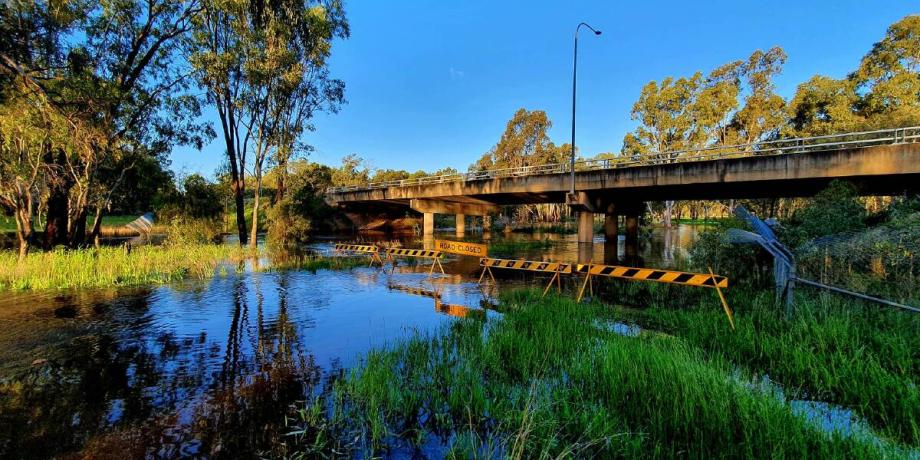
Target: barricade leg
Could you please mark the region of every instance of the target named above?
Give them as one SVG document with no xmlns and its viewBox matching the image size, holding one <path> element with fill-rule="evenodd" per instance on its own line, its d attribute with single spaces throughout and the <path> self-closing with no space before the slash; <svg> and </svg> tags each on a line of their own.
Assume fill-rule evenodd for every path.
<svg viewBox="0 0 920 460">
<path fill-rule="evenodd" d="M 732 312 L 719 286 L 718 285 L 718 281 L 715 277 L 714 273 L 710 267 L 708 267 L 713 283 L 721 302 L 725 313 L 732 329 L 735 330 Z"/>
<path fill-rule="evenodd" d="M 588 273 L 586 273 L 586 277 L 577 297 L 577 302 L 581 302 L 585 290 L 589 283 L 591 279 L 590 269 L 590 265 L 588 268 Z M 593 292 L 593 286 L 592 288 L 592 294 Z"/>
<path fill-rule="evenodd" d="M 549 290 L 553 285 L 554 281 L 555 283 L 559 277 L 559 275 L 558 271 L 553 273 L 554 274 L 545 288 L 541 296 L 541 298 L 545 297 L 545 296 Z"/>
</svg>

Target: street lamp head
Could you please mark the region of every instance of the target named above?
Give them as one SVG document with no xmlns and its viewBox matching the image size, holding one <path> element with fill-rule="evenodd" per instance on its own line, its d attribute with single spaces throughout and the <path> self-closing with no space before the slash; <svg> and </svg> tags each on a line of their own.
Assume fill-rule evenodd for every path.
<svg viewBox="0 0 920 460">
<path fill-rule="evenodd" d="M 598 36 L 602 34 L 602 32 L 600 30 L 596 30 L 594 31 L 595 35 L 599 35 Z"/>
</svg>

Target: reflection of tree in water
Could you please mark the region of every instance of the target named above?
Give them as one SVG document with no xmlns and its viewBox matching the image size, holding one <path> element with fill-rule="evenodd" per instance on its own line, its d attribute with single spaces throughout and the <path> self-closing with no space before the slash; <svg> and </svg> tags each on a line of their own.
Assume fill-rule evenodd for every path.
<svg viewBox="0 0 920 460">
<path fill-rule="evenodd" d="M 196 377 L 179 370 L 166 371 L 167 359 L 189 345 L 179 342 L 169 334 L 160 335 L 153 344 L 129 340 L 109 333 L 81 336 L 67 344 L 63 359 L 38 363 L 22 375 L 0 382 L 0 456 L 46 457 L 78 448 L 93 434 L 119 420 L 136 420 L 149 418 L 163 404 L 172 404 L 182 399 L 180 381 L 185 385 L 201 384 Z M 146 311 L 146 297 L 136 297 L 126 307 L 138 312 Z M 155 398 L 145 390 L 150 387 L 159 387 Z"/>
<path fill-rule="evenodd" d="M 73 343 L 66 361 L 37 366 L 20 378 L 0 385 L 0 456 L 46 457 L 83 449 L 83 455 L 99 457 L 173 457 L 191 455 L 218 457 L 254 456 L 281 443 L 286 432 L 284 418 L 298 402 L 323 387 L 321 370 L 300 344 L 297 325 L 292 321 L 287 298 L 289 275 L 285 272 L 241 278 L 234 282 L 228 332 L 222 362 L 213 374 L 208 359 L 214 348 L 206 346 L 204 333 L 194 340 L 177 338 L 171 334 L 156 335 L 153 330 L 135 330 L 130 338 L 99 334 Z M 271 312 L 272 286 L 277 292 L 277 311 Z"/>
</svg>

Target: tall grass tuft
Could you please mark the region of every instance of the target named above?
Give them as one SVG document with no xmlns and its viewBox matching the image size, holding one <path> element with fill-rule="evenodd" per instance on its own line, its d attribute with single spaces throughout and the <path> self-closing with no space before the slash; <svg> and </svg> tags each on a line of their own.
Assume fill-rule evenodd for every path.
<svg viewBox="0 0 920 460">
<path fill-rule="evenodd" d="M 789 391 L 804 395 L 809 399 L 835 403 L 852 409 L 884 435 L 916 447 L 920 446 L 920 355 L 920 316 L 870 304 L 863 304 L 832 295 L 822 295 L 802 290 L 797 296 L 795 317 L 787 320 L 769 292 L 740 289 L 728 292 L 729 301 L 735 309 L 737 331 L 726 327 L 726 320 L 714 296 L 699 296 L 675 309 L 675 296 L 666 298 L 653 292 L 641 294 L 649 308 L 626 312 L 631 318 L 648 327 L 670 333 L 703 350 L 714 359 L 722 359 L 750 372 L 767 375 Z M 636 288 L 620 288 L 619 299 L 628 299 Z"/>
<path fill-rule="evenodd" d="M 0 290 L 34 290 L 122 286 L 144 284 L 159 284 L 189 277 L 205 278 L 213 275 L 218 264 L 224 261 L 237 261 L 242 259 L 243 255 L 239 248 L 229 245 L 191 244 L 171 245 L 161 246 L 140 246 L 127 253 L 123 248 L 107 247 L 77 250 L 58 250 L 47 252 L 33 252 L 24 260 L 19 262 L 15 253 L 11 251 L 0 251 Z"/>
</svg>

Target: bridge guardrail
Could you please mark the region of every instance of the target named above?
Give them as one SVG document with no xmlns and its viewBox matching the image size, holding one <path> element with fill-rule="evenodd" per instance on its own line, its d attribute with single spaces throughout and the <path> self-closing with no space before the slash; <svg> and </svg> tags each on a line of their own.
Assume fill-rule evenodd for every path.
<svg viewBox="0 0 920 460">
<path fill-rule="evenodd" d="M 799 138 L 781 139 L 744 144 L 689 149 L 647 154 L 577 161 L 575 165 L 575 171 L 605 170 L 663 164 L 668 164 L 763 156 L 770 156 L 827 151 L 831 150 L 920 142 L 920 126 L 902 128 L 845 133 Z M 460 182 L 501 178 L 567 173 L 571 171 L 568 163 L 553 164 L 475 171 L 445 175 L 328 188 L 326 193 L 337 193 L 395 187 L 402 187 L 454 182 Z"/>
</svg>

